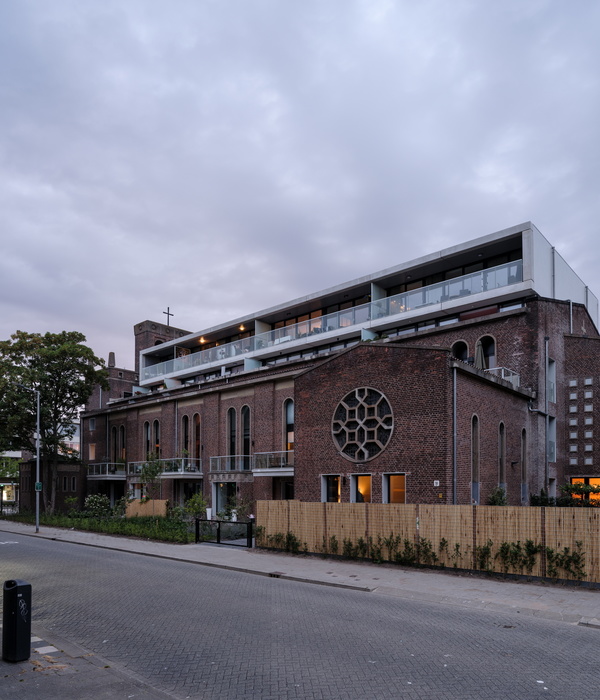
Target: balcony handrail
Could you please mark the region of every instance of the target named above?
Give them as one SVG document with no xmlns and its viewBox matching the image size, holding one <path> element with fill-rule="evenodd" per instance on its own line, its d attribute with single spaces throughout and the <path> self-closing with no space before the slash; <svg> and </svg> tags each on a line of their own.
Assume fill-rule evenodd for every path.
<svg viewBox="0 0 600 700">
<path fill-rule="evenodd" d="M 247 353 L 258 351 L 293 341 L 302 340 L 308 341 L 312 335 L 344 329 L 404 313 L 439 303 L 508 286 L 523 281 L 522 260 L 518 260 L 398 294 L 280 328 L 257 334 L 253 336 L 203 350 L 142 368 L 141 380 L 148 380 L 176 372 L 238 357 L 242 358 Z"/>
<path fill-rule="evenodd" d="M 126 474 L 126 464 L 121 462 L 116 463 L 112 462 L 102 462 L 104 463 L 87 464 L 88 476 L 122 476 Z"/>
<path fill-rule="evenodd" d="M 210 457 L 210 472 L 236 471 L 249 471 L 253 469 L 254 461 L 254 455 L 223 455 L 219 456 L 214 456 Z"/>
<path fill-rule="evenodd" d="M 160 462 L 162 469 L 162 474 L 171 473 L 202 473 L 202 459 L 182 458 L 163 458 L 156 460 L 148 460 L 128 462 L 127 467 L 127 475 L 140 476 L 144 466 L 150 462 Z"/>
<path fill-rule="evenodd" d="M 486 372 L 502 379 L 509 382 L 517 389 L 520 385 L 520 375 L 516 372 L 506 367 L 494 367 L 492 368 L 488 368 L 484 370 Z"/>
<path fill-rule="evenodd" d="M 270 469 L 290 467 L 294 467 L 294 450 L 288 451 L 277 451 L 258 453 L 254 453 L 254 470 L 265 469 Z"/>
</svg>

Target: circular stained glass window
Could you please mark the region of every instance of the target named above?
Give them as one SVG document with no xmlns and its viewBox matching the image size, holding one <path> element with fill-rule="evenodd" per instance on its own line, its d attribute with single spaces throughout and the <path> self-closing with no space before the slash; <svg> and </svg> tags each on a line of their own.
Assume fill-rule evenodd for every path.
<svg viewBox="0 0 600 700">
<path fill-rule="evenodd" d="M 332 422 L 332 435 L 337 448 L 345 458 L 354 462 L 363 462 L 373 459 L 385 449 L 393 431 L 393 416 L 391 407 L 386 397 L 380 391 L 367 387 L 355 389 L 344 397 L 335 410 Z"/>
</svg>

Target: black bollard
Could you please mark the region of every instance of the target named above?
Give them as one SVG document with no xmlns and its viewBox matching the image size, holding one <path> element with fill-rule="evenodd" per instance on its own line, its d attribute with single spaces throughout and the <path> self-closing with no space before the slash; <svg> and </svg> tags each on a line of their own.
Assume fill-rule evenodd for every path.
<svg viewBox="0 0 600 700">
<path fill-rule="evenodd" d="M 4 582 L 3 595 L 3 612 L 2 657 L 4 661 L 15 662 L 25 661 L 30 658 L 31 648 L 31 605 L 32 589 L 31 584 L 21 580 L 9 580 Z"/>
</svg>

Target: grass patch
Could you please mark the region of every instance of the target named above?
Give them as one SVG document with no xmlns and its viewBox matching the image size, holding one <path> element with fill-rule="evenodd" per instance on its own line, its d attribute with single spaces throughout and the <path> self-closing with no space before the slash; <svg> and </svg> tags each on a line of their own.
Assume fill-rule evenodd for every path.
<svg viewBox="0 0 600 700">
<path fill-rule="evenodd" d="M 40 525 L 48 527 L 58 527 L 116 535 L 141 538 L 165 542 L 184 543 L 194 542 L 193 523 L 181 519 L 153 516 L 125 518 L 119 517 L 107 517 L 103 518 L 91 517 L 75 517 L 57 514 L 53 515 L 40 514 Z M 29 524 L 35 524 L 35 515 L 28 513 L 17 514 L 6 518 L 12 520 Z"/>
</svg>

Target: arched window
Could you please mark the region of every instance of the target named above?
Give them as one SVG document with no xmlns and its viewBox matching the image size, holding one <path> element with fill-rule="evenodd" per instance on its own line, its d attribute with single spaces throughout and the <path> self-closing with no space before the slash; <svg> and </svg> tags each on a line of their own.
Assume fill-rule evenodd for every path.
<svg viewBox="0 0 600 700">
<path fill-rule="evenodd" d="M 498 439 L 498 482 L 499 488 L 506 490 L 506 443 L 505 426 L 502 421 L 499 426 Z"/>
<path fill-rule="evenodd" d="M 193 456 L 195 460 L 200 460 L 201 456 L 201 450 L 200 427 L 200 416 L 197 412 L 193 417 L 194 427 L 194 452 Z"/>
<path fill-rule="evenodd" d="M 126 462 L 126 430 L 124 425 L 121 425 L 119 429 L 119 459 Z"/>
<path fill-rule="evenodd" d="M 151 439 L 150 422 L 146 421 L 143 427 L 144 453 L 146 461 L 149 459 L 152 450 L 151 445 Z"/>
<path fill-rule="evenodd" d="M 472 504 L 479 504 L 480 456 L 480 436 L 479 419 L 475 414 L 472 418 L 471 443 L 471 480 L 472 484 L 471 489 Z"/>
<path fill-rule="evenodd" d="M 190 423 L 188 415 L 183 415 L 181 423 L 181 457 L 188 457 L 190 449 L 190 435 L 189 431 Z"/>
<path fill-rule="evenodd" d="M 243 469 L 250 469 L 251 440 L 250 417 L 250 407 L 246 405 L 241 408 L 241 421 L 242 443 L 243 465 Z"/>
<path fill-rule="evenodd" d="M 496 346 L 494 338 L 490 336 L 484 336 L 480 339 L 482 346 L 483 352 L 485 365 L 485 369 L 488 369 L 496 367 Z"/>
<path fill-rule="evenodd" d="M 161 454 L 160 435 L 160 424 L 158 420 L 153 421 L 153 438 L 152 451 L 155 457 L 159 459 Z"/>
<path fill-rule="evenodd" d="M 236 425 L 236 412 L 234 408 L 230 408 L 227 413 L 227 455 L 236 455 L 236 444 L 237 440 Z"/>
<path fill-rule="evenodd" d="M 294 451 L 294 403 L 292 399 L 287 399 L 284 403 L 284 408 L 283 412 L 284 420 L 284 447 L 286 451 Z"/>
<path fill-rule="evenodd" d="M 468 351 L 468 345 L 463 341 L 456 341 L 452 346 L 452 353 L 454 357 L 461 361 L 466 362 L 469 356 Z"/>
<path fill-rule="evenodd" d="M 116 425 L 111 428 L 111 462 L 116 463 L 118 459 L 118 446 L 117 429 Z"/>
</svg>

